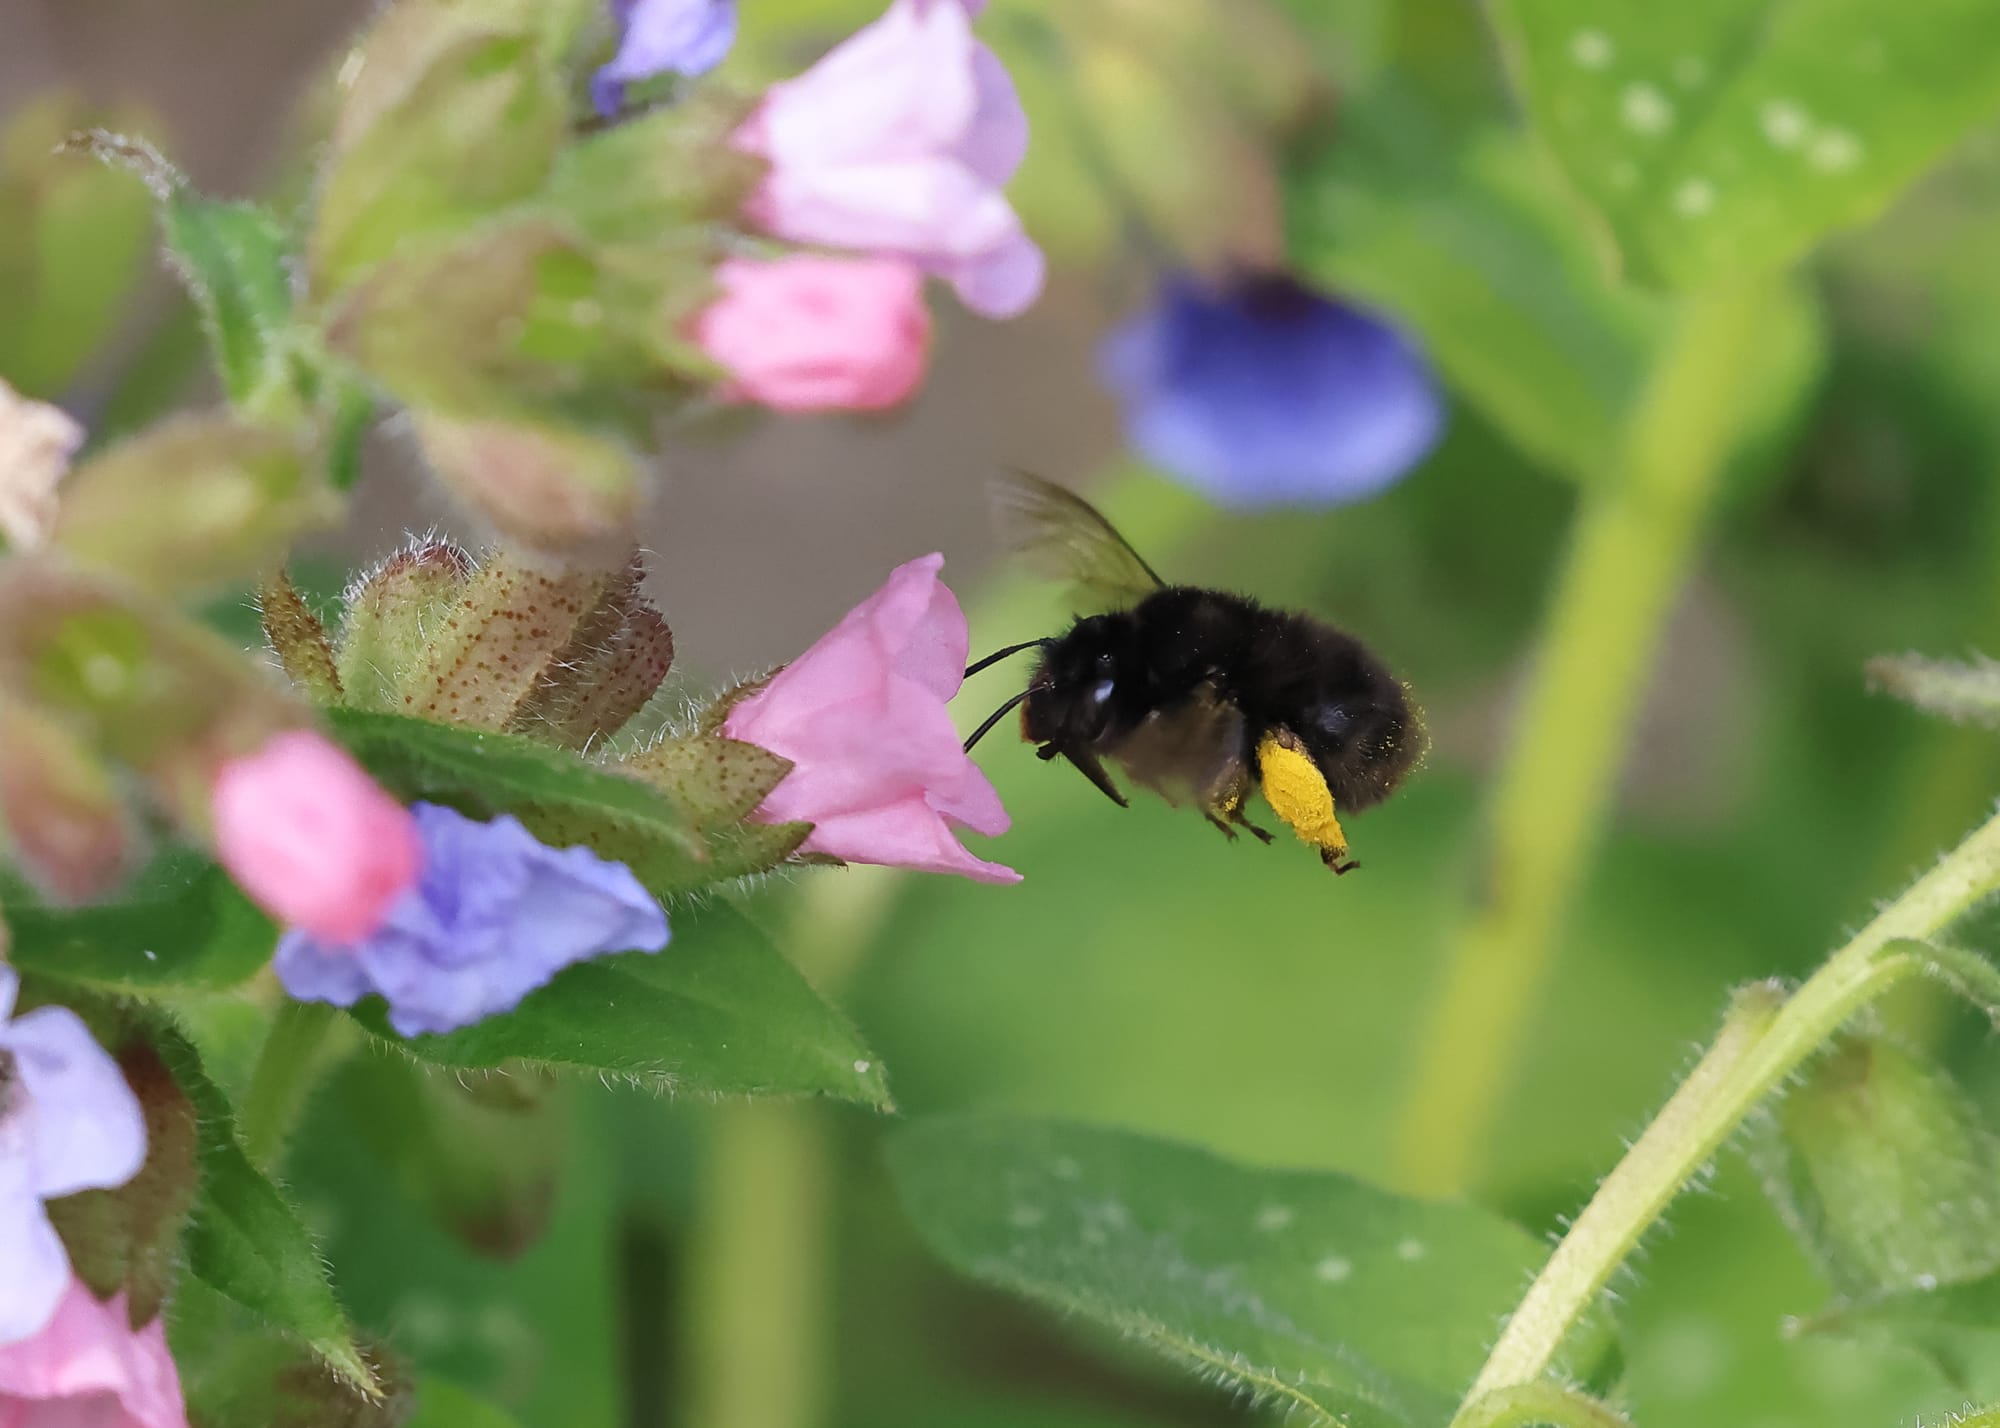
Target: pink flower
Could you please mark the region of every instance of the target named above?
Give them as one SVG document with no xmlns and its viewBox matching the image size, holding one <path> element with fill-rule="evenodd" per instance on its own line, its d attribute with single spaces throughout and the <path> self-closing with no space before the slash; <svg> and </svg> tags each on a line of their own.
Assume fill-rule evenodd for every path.
<svg viewBox="0 0 2000 1428">
<path fill-rule="evenodd" d="M 774 85 L 734 138 L 739 147 L 767 158 L 772 168 L 747 205 L 750 218 L 775 235 L 795 241 L 905 258 L 951 282 L 966 305 L 990 317 L 1008 317 L 1026 309 L 1043 287 L 1045 262 L 1001 191 L 1024 157 L 1028 126 L 1010 78 L 993 52 L 973 38 L 966 0 L 894 0 L 885 15 L 838 46 L 802 75 Z"/>
<path fill-rule="evenodd" d="M 124 1293 L 100 1303 L 79 1280 L 72 1279 L 53 1317 L 36 1336 L 0 1348 L 0 1428 L 188 1428 L 178 1373 L 168 1351 L 163 1318 L 156 1317 L 136 1333 L 130 1326 Z"/>
<path fill-rule="evenodd" d="M 945 705 L 962 684 L 968 645 L 967 625 L 953 593 L 937 579 L 943 556 L 933 554 L 898 567 L 879 590 L 762 688 L 734 705 L 724 722 L 724 733 L 780 754 L 795 764 L 757 811 L 764 821 L 811 821 L 815 826 L 803 849 L 852 861 L 962 874 L 989 883 L 1018 881 L 1014 870 L 975 858 L 951 831 L 959 825 L 990 836 L 1006 832 L 1010 822 L 992 786 L 964 752 Z"/>
<path fill-rule="evenodd" d="M 783 411 L 880 410 L 907 400 L 923 380 L 931 322 L 923 300 L 921 274 L 907 263 L 878 259 L 842 259 L 798 255 L 767 262 L 728 260 L 716 272 L 724 292 L 696 318 L 696 339 L 706 353 L 733 374 L 724 395 Z"/>
<path fill-rule="evenodd" d="M 251 898 L 284 923 L 331 942 L 351 942 L 372 934 L 381 924 L 391 903 L 415 882 L 422 854 L 412 814 L 378 787 L 351 757 L 314 730 L 289 730 L 273 736 L 256 752 L 225 763 L 210 791 L 218 858 Z"/>
</svg>

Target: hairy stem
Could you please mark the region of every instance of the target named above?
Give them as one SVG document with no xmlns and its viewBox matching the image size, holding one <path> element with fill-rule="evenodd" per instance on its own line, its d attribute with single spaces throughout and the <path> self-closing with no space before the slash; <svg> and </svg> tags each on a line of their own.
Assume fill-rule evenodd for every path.
<svg viewBox="0 0 2000 1428">
<path fill-rule="evenodd" d="M 1618 469 L 1584 492 L 1572 547 L 1557 581 L 1538 658 L 1487 810 L 1484 858 L 1473 897 L 1449 943 L 1443 986 L 1417 1043 L 1417 1076 L 1399 1124 L 1398 1179 L 1410 1188 L 1441 1195 L 1461 1190 L 1479 1154 L 1479 1136 L 1507 1085 L 1567 912 L 1606 822 L 1634 721 L 1666 622 L 1693 560 L 1704 518 L 1742 417 L 1742 393 L 1754 372 L 1766 306 L 1756 291 L 1700 295 L 1686 306 L 1629 421 Z"/>
<path fill-rule="evenodd" d="M 1533 1425 L 1551 1425 L 1555 1428 L 1632 1428 L 1628 1419 L 1612 1408 L 1573 1389 L 1550 1381 L 1502 1388 L 1471 1402 L 1458 1418 L 1462 1428 L 1529 1428 Z"/>
<path fill-rule="evenodd" d="M 1538 1382 L 1562 1343 L 1651 1225 L 1764 1096 L 1801 1065 L 1850 1015 L 1899 980 L 1932 973 L 1961 984 L 1974 979 L 1982 992 L 1994 981 L 1989 968 L 1978 975 L 1939 959 L 1934 948 L 1918 948 L 2000 888 L 2000 815 L 1995 815 L 1883 910 L 1786 1001 L 1767 985 L 1740 996 L 1717 1041 L 1596 1193 L 1545 1265 L 1499 1339 L 1471 1392 L 1469 1404 L 1498 1389 Z M 1467 1426 L 1469 1408 L 1461 1411 L 1455 1428 Z"/>
<path fill-rule="evenodd" d="M 239 1131 L 247 1154 L 259 1168 L 269 1170 L 276 1160 L 311 1083 L 313 1069 L 338 1013 L 331 1004 L 285 1000 L 279 1007 L 254 1065 L 239 1117 Z"/>
</svg>

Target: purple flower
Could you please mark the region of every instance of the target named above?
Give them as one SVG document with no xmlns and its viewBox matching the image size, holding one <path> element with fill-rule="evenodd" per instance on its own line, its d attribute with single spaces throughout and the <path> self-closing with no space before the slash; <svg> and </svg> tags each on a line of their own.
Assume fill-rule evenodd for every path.
<svg viewBox="0 0 2000 1428">
<path fill-rule="evenodd" d="M 629 868 L 581 847 L 554 849 L 540 842 L 510 815 L 479 823 L 441 805 L 413 804 L 425 861 L 416 886 L 392 906 L 380 931 L 350 944 L 328 943 L 294 928 L 281 937 L 273 963 L 279 978 L 294 998 L 347 1006 L 374 992 L 387 998 L 390 1024 L 403 1035 L 450 1031 L 507 1010 L 573 962 L 625 950 L 659 951 L 670 940 L 666 915 Z"/>
<path fill-rule="evenodd" d="M 612 9 L 622 37 L 615 56 L 592 77 L 592 99 L 599 113 L 611 117 L 621 109 L 626 85 L 670 72 L 696 77 L 718 65 L 734 43 L 737 21 L 735 0 L 612 0 Z"/>
<path fill-rule="evenodd" d="M 1100 351 L 1100 374 L 1124 402 L 1128 440 L 1143 457 L 1226 507 L 1335 505 L 1372 495 L 1397 481 L 1430 451 L 1442 430 L 1442 403 L 1424 358 L 1408 339 L 1373 315 L 1315 293 L 1283 274 L 1250 274 L 1211 284 L 1184 273 L 1165 278 L 1155 305 L 1112 333 Z"/>
<path fill-rule="evenodd" d="M 144 1120 L 138 1101 L 113 1058 L 96 1043 L 80 1018 L 66 1007 L 46 1006 L 10 1020 L 18 988 L 17 974 L 0 964 L 0 1345 L 25 1340 L 40 1332 L 52 1318 L 72 1279 L 67 1253 L 44 1211 L 43 1202 L 87 1189 L 119 1187 L 139 1172 L 147 1153 Z"/>
</svg>

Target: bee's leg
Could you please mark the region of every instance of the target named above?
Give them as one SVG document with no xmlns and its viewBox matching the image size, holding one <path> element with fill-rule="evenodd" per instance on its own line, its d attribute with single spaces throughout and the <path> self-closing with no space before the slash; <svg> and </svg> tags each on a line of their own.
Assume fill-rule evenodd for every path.
<svg viewBox="0 0 2000 1428">
<path fill-rule="evenodd" d="M 1121 794 L 1102 765 L 1096 753 L 1087 747 L 1073 746 L 1058 750 L 1099 789 L 1115 803 L 1122 807 L 1129 806 L 1127 799 Z"/>
<path fill-rule="evenodd" d="M 1237 841 L 1237 833 L 1230 823 L 1213 811 L 1204 810 L 1204 815 L 1208 822 L 1222 832 L 1227 839 L 1232 842 Z"/>
<path fill-rule="evenodd" d="M 1274 836 L 1268 831 L 1244 818 L 1240 805 L 1230 813 L 1232 821 L 1247 830 L 1261 842 L 1269 846 L 1274 840 Z"/>
<path fill-rule="evenodd" d="M 1335 812 L 1333 797 L 1325 777 L 1290 730 L 1279 725 L 1264 734 L 1255 750 L 1259 779 L 1265 799 L 1284 822 L 1293 828 L 1300 838 L 1319 849 L 1324 864 L 1339 875 L 1356 866 L 1347 860 L 1348 844 Z"/>
</svg>

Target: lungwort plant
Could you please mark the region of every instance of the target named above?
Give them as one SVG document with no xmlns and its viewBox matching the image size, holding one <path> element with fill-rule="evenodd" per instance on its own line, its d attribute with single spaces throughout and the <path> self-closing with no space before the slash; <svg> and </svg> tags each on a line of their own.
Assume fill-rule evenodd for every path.
<svg viewBox="0 0 2000 1428">
<path fill-rule="evenodd" d="M 985 318 L 1021 313 L 1043 288 L 1044 258 L 1006 194 L 1027 147 L 1027 116 L 986 29 L 1035 77 L 1094 199 L 1144 229 L 1172 190 L 1091 129 L 1089 65 L 1064 58 L 1064 20 L 1043 3 L 901 0 L 801 72 L 750 92 L 730 88 L 730 0 L 394 0 L 341 59 L 329 132 L 296 212 L 201 193 L 149 142 L 30 113 L 7 222 L 36 228 L 37 298 L 0 317 L 0 355 L 26 395 L 0 399 L 0 907 L 0 1423 L 504 1424 L 422 1322 L 357 1324 L 314 1214 L 280 1176 L 310 1093 L 337 1076 L 367 1161 L 477 1253 L 505 1260 L 564 1234 L 556 1187 L 597 1173 L 568 1155 L 569 1081 L 626 1083 L 676 1098 L 826 1098 L 894 1115 L 883 1059 L 828 996 L 870 910 L 821 892 L 857 862 L 1015 882 L 962 838 L 1006 833 L 1010 818 L 947 713 L 968 665 L 968 623 L 933 554 L 909 560 L 782 670 L 681 699 L 670 618 L 649 599 L 637 525 L 675 432 L 717 406 L 876 411 L 908 398 L 929 361 L 928 278 Z M 1429 370 L 1513 448 L 1575 482 L 1575 526 L 1482 826 L 1481 876 L 1458 903 L 1393 1162 L 1366 1176 L 1258 1168 L 1141 1134 L 1013 1115 L 924 1116 L 888 1127 L 886 1161 L 909 1224 L 955 1270 L 1131 1340 L 1261 1406 L 1351 1428 L 1606 1428 L 1625 1423 L 1617 1280 L 1675 1202 L 1735 1142 L 1833 1290 L 1790 1333 L 1896 1342 L 1975 1392 L 2000 1312 L 2000 1124 L 1939 1057 L 1871 1012 L 1893 987 L 1929 978 L 2000 1018 L 2000 979 L 1971 918 L 2000 888 L 2000 817 L 1974 828 L 1803 979 L 1739 988 L 1708 1047 L 1553 1245 L 1462 1193 L 1606 817 L 1663 625 L 1732 477 L 1781 436 L 1814 372 L 1816 297 L 1793 269 L 1830 231 L 1872 215 L 2000 106 L 2000 16 L 1964 0 L 1645 4 L 1496 0 L 1486 14 L 1525 122 L 1467 123 L 1397 40 L 1375 55 L 1309 2 L 1218 25 L 1285 78 L 1233 101 L 1278 160 L 1284 251 L 1268 279 L 1311 328 L 1232 310 L 1236 281 L 1180 278 L 1108 357 L 1145 453 L 1228 505 L 1358 498 L 1393 482 L 1437 443 L 1444 413 Z M 52 405 L 107 313 L 82 301 L 65 234 L 130 251 L 141 192 L 202 327 L 221 400 L 99 443 Z M 297 549 L 339 523 L 374 430 L 401 434 L 484 539 L 413 538 L 326 596 Z M 1877 681 L 1940 714 L 2000 721 L 1991 667 L 1898 658 Z M 716 1147 L 718 1162 L 811 1193 L 826 1148 L 791 1118 Z M 819 988 L 775 946 L 757 909 L 777 874 L 800 885 Z M 793 1202 L 794 1223 L 750 1226 L 734 1312 L 756 1298 L 759 1236 L 824 1232 L 824 1206 Z M 1164 2 L 1157 36 L 1202 52 L 1227 94 L 1235 52 Z M 699 1428 L 801 1428 L 818 1410 L 782 1397 L 770 1417 L 723 1408 Z M 253 594 L 265 647 L 246 652 L 204 614 Z M 1153 12 L 1108 6 L 1080 29 L 1151 26 Z M 957 884 L 989 920 L 1008 917 L 1007 891 Z M 1310 406 L 1313 472 L 1285 419 Z M 1258 449 L 1219 448 L 1247 420 Z M 788 1319 L 783 1291 L 750 1311 Z"/>
</svg>

